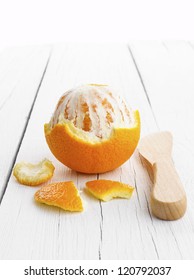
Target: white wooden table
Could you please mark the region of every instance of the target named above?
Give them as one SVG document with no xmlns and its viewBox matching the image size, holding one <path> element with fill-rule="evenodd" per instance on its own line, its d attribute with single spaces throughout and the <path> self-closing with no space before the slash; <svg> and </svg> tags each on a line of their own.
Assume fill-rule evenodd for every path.
<svg viewBox="0 0 194 280">
<path fill-rule="evenodd" d="M 194 123 L 194 44 L 190 42 L 132 42 L 127 45 L 87 45 L 71 44 L 52 46 L 42 46 L 8 49 L 0 53 L 0 259 L 194 259 Z M 188 199 L 188 208 L 184 217 L 180 220 L 169 222 L 159 220 L 151 215 L 149 201 L 150 191 L 152 184 L 148 173 L 137 151 L 129 161 L 115 171 L 99 175 L 99 178 L 119 180 L 133 185 L 137 189 L 130 200 L 117 199 L 106 203 L 90 198 L 83 190 L 82 195 L 87 207 L 83 213 L 67 213 L 57 208 L 39 205 L 34 202 L 33 196 L 39 187 L 27 187 L 18 184 L 12 174 L 12 169 L 15 163 L 21 161 L 37 162 L 46 157 L 53 161 L 56 168 L 55 174 L 51 181 L 73 180 L 80 190 L 84 189 L 85 182 L 97 178 L 97 175 L 86 175 L 75 172 L 65 167 L 53 157 L 44 138 L 43 127 L 44 123 L 49 121 L 58 99 L 65 90 L 84 83 L 101 83 L 109 84 L 119 89 L 132 108 L 140 110 L 142 125 L 141 136 L 161 130 L 168 130 L 172 132 L 174 139 L 173 159 L 186 191 Z"/>
</svg>

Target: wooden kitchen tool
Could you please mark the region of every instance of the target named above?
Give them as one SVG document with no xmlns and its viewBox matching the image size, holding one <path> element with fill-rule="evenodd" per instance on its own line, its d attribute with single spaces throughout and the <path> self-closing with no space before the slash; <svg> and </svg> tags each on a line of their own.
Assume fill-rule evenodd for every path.
<svg viewBox="0 0 194 280">
<path fill-rule="evenodd" d="M 148 135 L 141 140 L 138 148 L 141 155 L 152 165 L 154 176 L 154 185 L 151 194 L 151 209 L 153 214 L 157 217 L 164 220 L 175 220 L 181 218 L 184 214 L 186 210 L 187 202 L 186 195 L 183 187 L 178 175 L 176 171 L 171 157 L 172 149 L 172 136 L 170 132 L 162 132 Z"/>
</svg>

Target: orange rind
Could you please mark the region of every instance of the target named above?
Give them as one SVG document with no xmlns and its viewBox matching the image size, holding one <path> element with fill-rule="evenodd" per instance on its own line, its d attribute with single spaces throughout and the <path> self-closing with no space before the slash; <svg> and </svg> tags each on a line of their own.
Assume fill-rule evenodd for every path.
<svg viewBox="0 0 194 280">
<path fill-rule="evenodd" d="M 128 185 L 117 181 L 105 180 L 94 180 L 92 181 L 86 182 L 86 189 L 94 196 L 98 199 L 104 201 L 108 201 L 114 198 L 124 198 L 128 199 L 131 198 L 134 188 Z"/>
<path fill-rule="evenodd" d="M 60 162 L 74 170 L 85 173 L 103 173 L 114 169 L 118 167 L 128 160 L 133 153 L 138 143 L 140 136 L 140 118 L 138 110 L 132 111 L 126 104 L 123 99 L 119 96 L 109 87 L 105 85 L 90 84 L 81 86 L 66 92 L 59 100 L 54 113 L 49 123 L 45 124 L 44 129 L 47 143 L 51 151 Z"/>
<path fill-rule="evenodd" d="M 13 170 L 13 174 L 19 183 L 25 185 L 32 186 L 36 186 L 46 182 L 47 181 L 53 176 L 55 168 L 52 163 L 52 162 L 46 159 L 36 164 L 33 164 L 25 162 L 21 162 L 16 164 Z"/>
<path fill-rule="evenodd" d="M 77 189 L 72 181 L 67 181 L 69 182 L 61 182 L 53 183 L 43 187 L 35 193 L 34 197 L 37 202 L 43 203 L 51 206 L 55 206 L 63 209 L 64 210 L 74 212 L 78 212 L 83 211 L 83 206 L 81 198 Z"/>
</svg>

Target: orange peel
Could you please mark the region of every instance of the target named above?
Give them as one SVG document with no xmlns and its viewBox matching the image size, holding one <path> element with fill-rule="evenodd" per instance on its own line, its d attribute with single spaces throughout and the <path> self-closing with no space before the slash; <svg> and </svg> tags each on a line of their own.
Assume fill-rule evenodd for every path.
<svg viewBox="0 0 194 280">
<path fill-rule="evenodd" d="M 133 187 L 123 183 L 117 181 L 105 180 L 95 180 L 87 182 L 86 183 L 86 189 L 94 196 L 98 199 L 102 200 L 103 201 L 108 201 L 114 198 L 120 197 L 118 198 L 123 198 L 130 199 L 134 190 L 134 188 Z"/>
<path fill-rule="evenodd" d="M 45 124 L 44 129 L 47 143 L 51 151 L 60 162 L 74 170 L 85 173 L 103 173 L 114 169 L 118 167 L 128 160 L 133 153 L 138 143 L 140 136 L 140 118 L 138 110 L 132 111 L 126 104 L 122 98 L 115 94 L 114 90 L 106 85 L 91 84 L 78 87 L 65 93 L 59 100 L 54 113 L 49 123 Z"/>
<path fill-rule="evenodd" d="M 49 205 L 58 207 L 63 209 L 64 210 L 74 212 L 78 212 L 83 211 L 83 206 L 81 198 L 77 189 L 72 181 L 67 181 L 69 182 L 61 182 L 53 183 L 43 187 L 35 193 L 34 197 L 37 202 L 43 203 Z"/>
<path fill-rule="evenodd" d="M 40 162 L 36 164 L 33 164 L 25 162 L 21 162 L 16 164 L 13 170 L 13 174 L 19 183 L 25 185 L 32 186 L 36 186 L 46 182 L 47 181 L 53 176 L 55 168 L 51 161 L 45 159 Z"/>
</svg>

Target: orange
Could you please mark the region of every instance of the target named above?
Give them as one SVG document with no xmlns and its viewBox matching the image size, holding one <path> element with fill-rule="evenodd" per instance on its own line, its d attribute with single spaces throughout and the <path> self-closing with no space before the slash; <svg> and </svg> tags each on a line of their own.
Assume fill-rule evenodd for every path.
<svg viewBox="0 0 194 280">
<path fill-rule="evenodd" d="M 140 135 L 140 117 L 138 111 L 134 111 L 127 106 L 123 99 L 119 96 L 108 85 L 101 85 L 91 84 L 77 87 L 66 92 L 59 100 L 53 115 L 49 123 L 45 124 L 45 134 L 47 143 L 55 157 L 65 165 L 77 171 L 85 173 L 101 173 L 112 170 L 118 167 L 128 160 L 133 153 L 138 143 Z"/>
<path fill-rule="evenodd" d="M 53 176 L 55 168 L 52 163 L 52 162 L 46 159 L 45 159 L 40 162 L 36 164 L 33 164 L 25 162 L 21 162 L 16 164 L 13 170 L 13 174 L 16 178 L 19 183 L 22 184 L 32 186 L 36 186 L 41 184 L 49 180 Z"/>
<path fill-rule="evenodd" d="M 83 207 L 81 197 L 80 199 L 79 193 L 77 189 L 72 181 L 68 181 L 70 182 L 61 182 L 53 183 L 43 187 L 35 193 L 34 197 L 36 201 L 41 203 L 62 208 L 63 210 L 75 212 L 73 211 L 83 211 Z"/>
<path fill-rule="evenodd" d="M 126 198 L 130 198 L 134 190 L 134 188 L 128 185 L 117 181 L 105 180 L 94 180 L 86 183 L 86 187 L 89 192 L 97 198 L 104 201 L 108 201 L 115 197 Z"/>
</svg>

